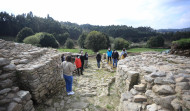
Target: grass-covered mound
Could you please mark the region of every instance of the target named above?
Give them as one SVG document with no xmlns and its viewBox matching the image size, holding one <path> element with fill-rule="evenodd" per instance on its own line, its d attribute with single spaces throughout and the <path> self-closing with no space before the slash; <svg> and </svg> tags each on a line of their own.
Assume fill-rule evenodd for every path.
<svg viewBox="0 0 190 111">
<path fill-rule="evenodd" d="M 172 42 L 172 47 L 175 49 L 190 49 L 190 38 L 186 38 L 182 39 L 175 41 Z"/>
</svg>

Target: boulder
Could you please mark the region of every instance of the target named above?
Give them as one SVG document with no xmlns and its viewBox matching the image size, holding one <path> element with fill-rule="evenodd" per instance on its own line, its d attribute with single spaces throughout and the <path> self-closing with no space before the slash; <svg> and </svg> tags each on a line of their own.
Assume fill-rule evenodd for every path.
<svg viewBox="0 0 190 111">
<path fill-rule="evenodd" d="M 9 60 L 5 58 L 0 58 L 0 67 L 10 64 L 10 60 Z"/>
<path fill-rule="evenodd" d="M 154 85 L 152 89 L 153 89 L 154 92 L 160 94 L 158 95 L 170 94 L 174 94 L 175 92 L 174 88 L 169 85 Z"/>
</svg>

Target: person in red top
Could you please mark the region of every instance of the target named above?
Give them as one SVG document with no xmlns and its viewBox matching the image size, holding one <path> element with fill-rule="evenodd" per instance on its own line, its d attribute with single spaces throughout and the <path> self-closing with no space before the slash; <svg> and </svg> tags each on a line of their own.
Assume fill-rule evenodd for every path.
<svg viewBox="0 0 190 111">
<path fill-rule="evenodd" d="M 76 59 L 75 57 L 75 62 L 77 70 L 78 75 L 80 76 L 81 75 L 79 74 L 83 75 L 82 72 L 82 68 L 81 70 L 82 66 L 81 60 L 79 55 L 77 55 Z M 80 74 L 79 73 L 80 70 Z"/>
</svg>

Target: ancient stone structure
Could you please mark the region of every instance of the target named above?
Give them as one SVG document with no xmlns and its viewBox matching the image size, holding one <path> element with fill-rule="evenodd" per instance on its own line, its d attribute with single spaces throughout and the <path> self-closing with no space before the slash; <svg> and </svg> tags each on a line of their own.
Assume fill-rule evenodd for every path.
<svg viewBox="0 0 190 111">
<path fill-rule="evenodd" d="M 31 95 L 34 102 L 39 103 L 44 102 L 45 98 L 64 88 L 64 81 L 61 77 L 60 79 L 60 74 L 62 74 L 62 69 L 58 67 L 58 64 L 61 64 L 61 55 L 57 50 L 48 48 L 41 48 L 27 44 L 23 44 L 5 41 L 0 39 L 0 58 L 4 61 L 5 58 L 7 62 L 7 63 L 0 66 L 0 67 L 4 68 L 0 70 L 1 80 L 7 80 L 5 81 L 1 81 L 1 91 L 0 91 L 2 94 L 14 91 L 14 95 L 15 94 L 21 90 L 30 91 L 25 94 Z M 18 86 L 16 88 L 12 88 L 12 83 L 14 83 L 15 81 Z M 16 70 L 9 73 L 3 71 L 5 70 L 14 70 L 12 69 Z M 8 83 L 8 86 L 4 87 L 4 83 Z M 1 95 L 0 96 L 3 102 L 4 101 Z M 2 90 L 5 88 L 9 88 L 10 89 Z M 65 53 L 67 55 L 71 53 Z M 27 100 L 30 99 L 28 96 Z M 8 79 L 10 78 L 14 80 L 12 80 Z M 4 66 L 7 65 L 9 66 Z M 14 105 L 16 104 L 11 104 Z"/>
<path fill-rule="evenodd" d="M 34 111 L 33 102 L 31 99 L 31 95 L 30 95 L 29 91 L 20 90 L 17 84 L 16 72 L 16 68 L 14 64 L 11 64 L 11 61 L 5 58 L 0 57 L 0 111 Z"/>
<path fill-rule="evenodd" d="M 118 92 L 121 96 L 120 103 L 118 110 L 121 111 L 178 111 L 186 111 L 190 110 L 190 58 L 181 56 L 162 54 L 154 52 L 150 53 L 147 52 L 140 55 L 134 56 L 130 56 L 124 59 L 119 61 L 117 70 L 116 79 L 116 88 L 118 88 Z"/>
<path fill-rule="evenodd" d="M 181 55 L 182 56 L 186 56 L 190 57 L 190 49 L 181 49 L 177 48 L 177 47 L 174 43 L 171 47 L 170 54 Z"/>
</svg>

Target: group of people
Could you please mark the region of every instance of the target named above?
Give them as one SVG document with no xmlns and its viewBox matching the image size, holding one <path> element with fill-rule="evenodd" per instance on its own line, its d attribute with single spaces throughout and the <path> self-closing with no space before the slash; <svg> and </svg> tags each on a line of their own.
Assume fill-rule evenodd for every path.
<svg viewBox="0 0 190 111">
<path fill-rule="evenodd" d="M 72 62 L 72 58 L 71 56 L 67 56 L 65 59 L 64 53 L 61 57 L 62 62 L 61 66 L 63 70 L 63 75 L 62 73 L 64 80 L 65 78 L 66 88 L 67 95 L 72 95 L 75 93 L 72 90 L 73 77 L 72 72 L 73 74 L 73 71 L 77 69 L 77 74 L 80 75 L 78 76 L 83 75 L 84 66 L 86 69 L 88 66 L 88 55 L 87 51 L 83 56 L 83 51 L 81 51 L 81 54 L 76 56 L 74 61 L 73 61 Z M 74 64 L 72 63 L 74 62 Z"/>
<path fill-rule="evenodd" d="M 112 58 L 113 60 L 113 67 L 117 67 L 117 63 L 119 59 L 119 54 L 115 49 L 112 53 L 112 50 L 109 48 L 108 47 L 107 54 L 107 63 L 112 63 Z M 97 65 L 99 69 L 100 67 L 101 56 L 99 52 L 98 52 L 96 56 L 97 61 Z M 127 52 L 125 48 L 124 47 L 121 53 L 120 58 L 123 59 L 126 57 L 127 57 Z"/>
<path fill-rule="evenodd" d="M 62 76 L 65 80 L 66 84 L 66 87 L 67 95 L 72 95 L 75 93 L 72 90 L 73 77 L 72 72 L 73 74 L 73 71 L 77 69 L 77 73 L 79 76 L 84 74 L 83 73 L 84 68 L 88 67 L 88 53 L 83 54 L 83 51 L 81 51 L 79 56 L 78 54 L 73 61 L 71 56 L 67 56 L 65 59 L 64 53 L 61 58 L 62 62 L 61 66 L 63 70 L 63 72 Z M 107 59 L 108 57 L 107 63 L 112 63 L 112 58 L 113 60 L 113 67 L 117 67 L 117 63 L 119 59 L 119 54 L 115 49 L 112 53 L 112 51 L 109 47 L 107 53 Z M 96 56 L 97 64 L 98 68 L 100 68 L 101 56 L 99 52 L 98 52 Z M 121 59 L 125 58 L 127 56 L 127 52 L 125 48 L 124 48 L 121 53 L 120 58 L 121 56 Z"/>
</svg>

